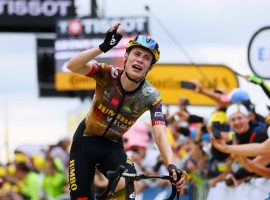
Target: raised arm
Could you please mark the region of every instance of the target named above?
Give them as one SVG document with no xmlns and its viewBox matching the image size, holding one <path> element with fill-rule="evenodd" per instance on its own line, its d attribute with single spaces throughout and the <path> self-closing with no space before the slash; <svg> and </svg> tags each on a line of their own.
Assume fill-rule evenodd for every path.
<svg viewBox="0 0 270 200">
<path fill-rule="evenodd" d="M 94 48 L 90 49 L 89 49 L 79 53 L 79 54 L 74 57 L 68 61 L 67 68 L 71 71 L 75 73 L 81 74 L 83 75 L 87 74 L 91 71 L 92 67 L 92 63 L 90 61 L 92 60 L 103 52 L 97 47 Z"/>
<path fill-rule="evenodd" d="M 263 79 L 260 78 L 254 75 L 249 75 L 251 76 L 242 76 L 245 78 L 250 82 L 252 82 L 252 83 L 260 85 L 265 93 L 268 97 L 270 100 L 270 86 L 266 84 L 263 80 Z"/>
<path fill-rule="evenodd" d="M 192 81 L 196 86 L 196 90 L 194 90 L 198 93 L 200 93 L 210 98 L 216 102 L 220 107 L 226 107 L 228 106 L 228 102 L 227 100 L 225 101 L 223 97 L 222 99 L 222 95 L 213 91 L 211 91 L 203 87 L 200 82 L 196 81 Z"/>
<path fill-rule="evenodd" d="M 116 23 L 115 25 L 110 28 L 106 34 L 104 41 L 104 42 L 97 47 L 80 52 L 80 53 L 68 61 L 67 66 L 68 69 L 73 72 L 76 73 L 84 75 L 90 72 L 92 68 L 92 65 L 90 61 L 104 52 L 105 53 L 118 44 L 122 37 L 123 31 L 120 33 L 117 32 L 118 27 L 119 29 L 120 23 Z"/>
<path fill-rule="evenodd" d="M 236 145 L 230 145 L 222 144 L 215 140 L 214 139 L 211 141 L 213 145 L 214 146 L 219 150 L 225 153 L 236 154 L 234 155 L 245 156 L 256 156 L 258 155 L 270 153 L 270 138 L 267 139 L 267 140 L 262 143 L 255 143 Z"/>
<path fill-rule="evenodd" d="M 270 162 L 270 154 L 267 154 L 259 156 L 252 160 L 245 158 L 242 157 L 237 159 L 239 163 L 249 171 L 257 174 L 261 176 L 263 176 L 267 178 L 270 178 L 270 169 L 267 167 L 266 167 Z"/>
</svg>

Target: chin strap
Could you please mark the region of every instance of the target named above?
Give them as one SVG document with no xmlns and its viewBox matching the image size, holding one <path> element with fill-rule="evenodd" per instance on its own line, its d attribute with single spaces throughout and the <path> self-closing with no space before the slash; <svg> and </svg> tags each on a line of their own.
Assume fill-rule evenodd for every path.
<svg viewBox="0 0 270 200">
<path fill-rule="evenodd" d="M 125 61 L 124 66 L 124 71 L 126 75 L 129 80 L 136 83 L 136 84 L 139 83 L 144 80 L 147 74 L 150 70 L 152 66 L 152 64 L 150 67 L 147 72 L 143 78 L 137 80 L 130 77 L 126 72 L 125 68 L 126 66 L 125 67 L 126 63 Z"/>
<path fill-rule="evenodd" d="M 130 77 L 126 72 L 125 70 L 125 73 L 127 77 L 130 81 L 137 83 L 135 84 L 139 83 L 144 80 L 144 77 L 140 79 L 136 80 Z"/>
</svg>

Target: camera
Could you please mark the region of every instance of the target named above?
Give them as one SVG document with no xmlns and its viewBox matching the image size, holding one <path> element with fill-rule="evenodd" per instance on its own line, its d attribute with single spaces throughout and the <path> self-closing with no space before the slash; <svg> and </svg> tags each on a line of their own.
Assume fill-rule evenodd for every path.
<svg viewBox="0 0 270 200">
<path fill-rule="evenodd" d="M 212 131 L 215 138 L 216 139 L 221 139 L 221 132 L 228 132 L 230 131 L 230 127 L 229 125 L 224 123 L 225 124 L 221 124 L 221 123 L 217 121 L 213 121 L 215 122 L 212 122 Z"/>
<path fill-rule="evenodd" d="M 204 124 L 201 128 L 201 132 L 204 134 L 208 133 L 207 126 L 205 125 Z"/>
<path fill-rule="evenodd" d="M 225 178 L 224 180 L 225 184 L 229 187 L 234 185 L 234 183 L 232 179 L 230 178 Z"/>
<path fill-rule="evenodd" d="M 180 83 L 180 87 L 184 89 L 195 90 L 196 89 L 196 85 L 194 83 L 187 81 L 181 81 Z"/>
<path fill-rule="evenodd" d="M 181 103 L 185 106 L 191 105 L 190 104 L 188 99 L 181 99 Z"/>
<path fill-rule="evenodd" d="M 189 124 L 189 123 L 185 121 L 181 121 L 178 125 L 177 131 L 178 133 L 188 137 L 190 135 Z"/>
</svg>

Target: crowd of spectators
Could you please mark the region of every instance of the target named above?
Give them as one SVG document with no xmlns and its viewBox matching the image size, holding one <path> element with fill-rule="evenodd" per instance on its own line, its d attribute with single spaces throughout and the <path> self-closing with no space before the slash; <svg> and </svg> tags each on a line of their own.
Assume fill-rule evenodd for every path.
<svg viewBox="0 0 270 200">
<path fill-rule="evenodd" d="M 167 137 L 175 154 L 177 166 L 189 173 L 189 179 L 185 195 L 180 199 L 207 199 L 210 190 L 223 182 L 227 187 L 234 188 L 249 181 L 253 178 L 260 177 L 270 178 L 270 160 L 269 131 L 270 117 L 261 115 L 256 112 L 256 107 L 252 102 L 248 93 L 239 87 L 228 93 L 222 89 L 216 88 L 212 90 L 205 88 L 198 82 L 193 81 L 196 92 L 211 98 L 216 104 L 214 112 L 210 113 L 205 113 L 201 116 L 193 114 L 189 110 L 188 98 L 180 97 L 178 107 L 175 112 L 166 115 L 167 125 Z M 57 199 L 68 199 L 68 162 L 70 142 L 70 137 L 44 149 L 43 155 L 31 155 L 15 150 L 15 161 L 0 166 L 0 198 L 17 200 L 26 199 L 36 200 Z M 134 163 L 138 173 L 143 173 L 161 175 L 167 174 L 167 170 L 153 141 L 150 125 L 141 121 L 135 123 L 133 127 L 125 134 L 123 140 L 125 149 L 129 157 Z M 164 180 L 153 181 L 148 180 L 136 182 L 137 199 L 152 199 L 157 198 L 161 191 L 168 191 L 169 183 Z M 245 76 L 247 80 L 261 86 L 270 99 L 270 89 L 262 80 L 254 76 Z M 97 171 L 95 182 L 97 193 L 108 184 L 106 178 Z M 245 146 L 252 143 L 254 151 Z M 259 142 L 263 145 L 258 146 Z"/>
<path fill-rule="evenodd" d="M 0 165 L 0 199 L 7 200 L 47 200 L 60 198 L 62 196 L 66 196 L 68 189 L 67 173 L 69 153 L 70 139 L 66 138 L 58 142 L 57 144 L 48 146 L 47 148 L 43 149 L 42 153 L 37 154 L 33 153 L 26 152 L 19 150 L 15 150 L 14 155 L 15 153 L 14 160 L 4 165 Z"/>
</svg>

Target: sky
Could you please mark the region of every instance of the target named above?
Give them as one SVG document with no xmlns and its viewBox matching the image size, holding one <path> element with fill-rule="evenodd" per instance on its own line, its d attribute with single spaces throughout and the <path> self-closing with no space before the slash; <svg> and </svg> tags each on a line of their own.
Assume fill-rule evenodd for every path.
<svg viewBox="0 0 270 200">
<path fill-rule="evenodd" d="M 161 0 L 144 0 L 136 1 L 116 0 L 98 0 L 99 13 L 106 17 L 133 16 L 149 16 L 150 22 L 150 35 L 160 43 L 161 55 L 160 63 L 188 63 L 223 64 L 243 74 L 251 74 L 247 59 L 247 47 L 252 36 L 256 31 L 265 26 L 270 26 L 270 0 L 264 0 L 206 0 L 202 1 L 194 0 L 169 0 L 165 1 Z M 22 144 L 41 144 L 54 143 L 66 136 L 71 134 L 68 125 L 68 116 L 79 112 L 87 107 L 87 103 L 83 104 L 76 98 L 39 98 L 38 93 L 37 76 L 36 45 L 34 33 L 0 33 L 0 153 L 0 161 L 6 158 L 4 145 L 7 137 L 11 150 Z M 260 113 L 267 114 L 265 106 L 269 102 L 260 88 L 239 78 L 240 86 L 248 92 Z M 82 5 L 86 4 L 86 0 L 76 0 Z M 192 108 L 191 111 L 198 112 L 200 108 Z M 145 9 L 146 4 L 150 9 L 149 13 Z"/>
</svg>

